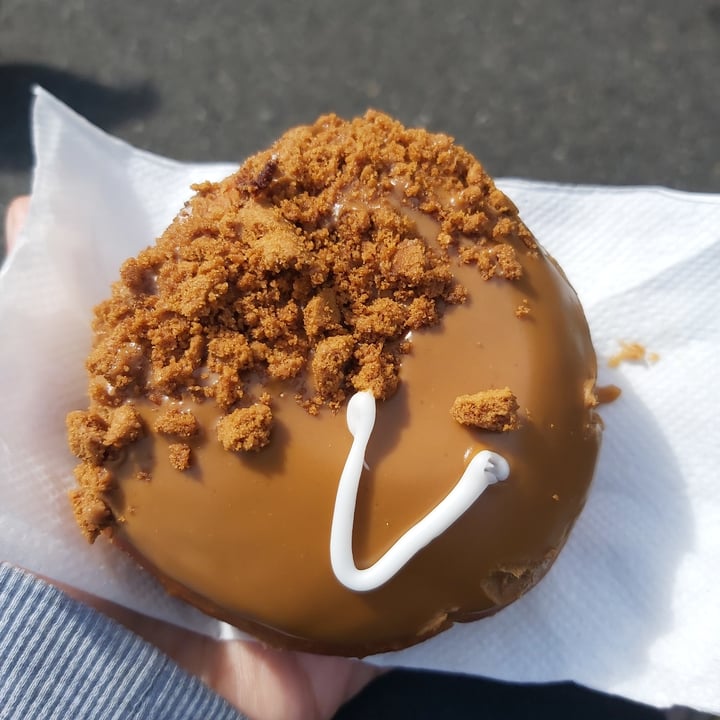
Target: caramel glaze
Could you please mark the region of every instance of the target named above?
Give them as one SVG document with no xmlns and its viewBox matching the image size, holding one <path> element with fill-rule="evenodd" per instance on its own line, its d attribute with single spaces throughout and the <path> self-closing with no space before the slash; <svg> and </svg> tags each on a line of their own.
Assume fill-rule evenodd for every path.
<svg viewBox="0 0 720 720">
<path fill-rule="evenodd" d="M 201 435 L 190 440 L 194 466 L 181 473 L 168 462 L 168 438 L 152 434 L 131 445 L 114 467 L 115 488 L 107 499 L 118 521 L 113 539 L 159 576 L 169 591 L 274 645 L 317 652 L 360 656 L 414 644 L 453 624 L 490 615 L 527 591 L 541 578 L 564 543 L 586 499 L 600 441 L 600 426 L 585 393 L 596 381 L 596 362 L 585 318 L 574 291 L 552 260 L 516 241 L 515 248 L 524 270 L 520 280 L 482 279 L 474 266 L 456 266 L 456 277 L 470 292 L 465 304 L 448 308 L 440 325 L 412 335 L 412 352 L 403 359 L 399 392 L 378 406 L 376 424 L 368 449 L 355 515 L 354 552 L 358 567 L 370 565 L 450 491 L 473 456 L 484 448 L 501 453 L 510 462 L 510 478 L 489 488 L 453 526 L 413 558 L 392 580 L 376 590 L 357 594 L 341 585 L 331 571 L 329 551 L 330 528 L 337 484 L 352 440 L 342 411 L 312 416 L 296 404 L 291 391 L 273 393 L 275 422 L 271 445 L 257 453 L 227 453 L 217 442 L 214 426 L 221 413 L 211 404 L 177 403 L 192 410 L 204 426 Z M 456 395 L 507 385 L 517 395 L 522 426 L 513 432 L 493 433 L 462 427 L 448 413 Z M 147 428 L 161 408 L 147 402 L 138 406 Z M 434 222 L 417 214 L 418 231 L 427 236 L 438 230 Z M 531 313 L 519 319 L 514 312 L 526 300 Z M 144 481 L 138 470 L 152 475 Z"/>
<path fill-rule="evenodd" d="M 596 393 L 598 404 L 608 404 L 613 402 L 621 396 L 622 392 L 621 388 L 613 384 L 603 386 L 596 387 Z"/>
</svg>

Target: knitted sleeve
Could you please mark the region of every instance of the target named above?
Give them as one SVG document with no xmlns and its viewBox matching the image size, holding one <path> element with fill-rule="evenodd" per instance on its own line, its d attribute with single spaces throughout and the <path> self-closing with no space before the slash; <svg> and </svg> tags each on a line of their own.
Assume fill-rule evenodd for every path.
<svg viewBox="0 0 720 720">
<path fill-rule="evenodd" d="M 227 703 L 197 679 L 188 674 L 160 651 L 114 621 L 70 598 L 59 590 L 18 569 L 3 563 L 0 567 L 0 720 L 31 720 L 51 718 L 63 720 L 171 718 L 175 720 L 196 719 L 238 720 L 242 717 Z"/>
</svg>

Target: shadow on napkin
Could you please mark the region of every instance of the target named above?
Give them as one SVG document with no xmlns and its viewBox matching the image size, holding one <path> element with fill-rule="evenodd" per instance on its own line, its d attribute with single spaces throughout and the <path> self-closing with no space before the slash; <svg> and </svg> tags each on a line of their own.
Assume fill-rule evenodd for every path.
<svg viewBox="0 0 720 720">
<path fill-rule="evenodd" d="M 565 551 L 571 555 L 567 560 L 587 565 L 591 570 L 583 582 L 593 582 L 592 588 L 577 588 L 566 576 L 564 593 L 568 596 L 568 610 L 576 604 L 576 593 L 591 604 L 576 609 L 575 633 L 565 632 L 552 645 L 562 651 L 565 647 L 570 658 L 576 656 L 578 647 L 584 648 L 582 665 L 573 679 L 598 687 L 614 686 L 643 673 L 649 663 L 652 646 L 660 638 L 672 632 L 675 622 L 671 605 L 678 568 L 685 555 L 694 548 L 694 530 L 691 509 L 683 480 L 682 459 L 675 456 L 668 438 L 638 396 L 627 386 L 623 386 L 621 397 L 612 404 L 599 408 L 605 424 L 601 462 L 592 492 L 593 515 L 582 514 L 574 531 L 573 541 Z"/>
</svg>

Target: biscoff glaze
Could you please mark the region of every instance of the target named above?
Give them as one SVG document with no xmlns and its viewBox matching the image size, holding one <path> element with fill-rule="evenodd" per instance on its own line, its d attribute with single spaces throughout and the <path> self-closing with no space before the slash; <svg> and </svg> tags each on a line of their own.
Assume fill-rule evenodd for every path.
<svg viewBox="0 0 720 720">
<path fill-rule="evenodd" d="M 600 426 L 594 413 L 596 362 L 585 318 L 573 289 L 517 218 L 517 212 L 473 158 L 443 137 L 405 129 L 383 116 L 373 113 L 348 125 L 333 117 L 291 132 L 220 185 L 206 184 L 154 247 L 124 265 L 111 299 L 96 309 L 96 344 L 89 360 L 91 407 L 68 416 L 70 446 L 81 459 L 72 498 L 77 520 L 90 541 L 103 531 L 156 574 L 171 592 L 275 645 L 319 652 L 359 656 L 414 644 L 454 623 L 490 615 L 531 588 L 551 566 L 585 501 L 600 441 Z M 330 546 L 335 494 L 354 439 L 346 424 L 345 403 L 354 391 L 369 392 L 377 399 L 375 425 L 367 445 L 354 514 L 351 555 L 357 568 L 369 568 L 448 496 L 475 457 L 486 451 L 507 462 L 507 477 L 490 485 L 464 513 L 374 589 L 352 590 L 333 573 Z M 481 404 L 455 413 L 458 399 Z M 482 400 L 504 401 L 499 415 Z"/>
</svg>

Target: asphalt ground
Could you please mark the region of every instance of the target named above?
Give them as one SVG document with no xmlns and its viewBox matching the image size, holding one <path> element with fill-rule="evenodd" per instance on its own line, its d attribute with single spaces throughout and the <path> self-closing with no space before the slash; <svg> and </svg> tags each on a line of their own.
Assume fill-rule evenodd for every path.
<svg viewBox="0 0 720 720">
<path fill-rule="evenodd" d="M 521 1 L 337 0 L 238 2 L 67 0 L 0 0 L 0 212 L 13 195 L 29 191 L 32 157 L 28 128 L 30 87 L 37 82 L 103 128 L 140 147 L 182 160 L 239 160 L 268 144 L 288 126 L 311 121 L 325 111 L 351 117 L 372 106 L 390 113 L 404 122 L 451 134 L 483 161 L 490 174 L 577 183 L 662 185 L 692 191 L 720 192 L 720 3 L 716 0 L 646 0 L 585 3 L 575 0 Z M 586 717 L 655 718 L 659 712 L 565 685 L 525 689 L 466 678 L 401 672 L 387 675 L 339 714 L 344 719 L 366 717 Z"/>
</svg>

